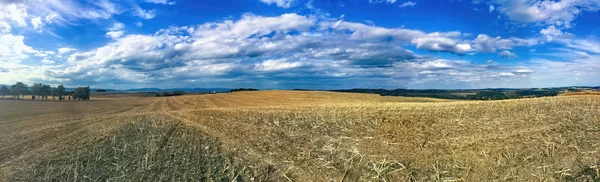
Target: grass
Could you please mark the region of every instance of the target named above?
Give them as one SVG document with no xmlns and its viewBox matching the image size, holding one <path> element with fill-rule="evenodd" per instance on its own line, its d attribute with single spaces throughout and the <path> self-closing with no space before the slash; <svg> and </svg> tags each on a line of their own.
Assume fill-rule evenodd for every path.
<svg viewBox="0 0 600 182">
<path fill-rule="evenodd" d="M 267 171 L 269 167 L 254 166 L 250 165 L 221 149 L 220 144 L 197 129 L 192 127 L 183 125 L 178 121 L 162 116 L 154 116 L 150 115 L 134 119 L 113 132 L 104 135 L 98 138 L 93 138 L 86 140 L 75 140 L 69 149 L 61 151 L 54 156 L 50 156 L 40 163 L 20 172 L 13 180 L 34 181 L 168 181 L 188 181 L 195 180 L 206 181 L 210 180 L 219 181 L 265 181 L 272 180 Z"/>
<path fill-rule="evenodd" d="M 600 95 L 600 91 L 584 91 L 580 92 L 568 92 L 560 94 L 561 96 L 565 96 L 582 95 Z"/>
<path fill-rule="evenodd" d="M 22 179 L 30 181 L 73 180 L 75 168 L 79 179 L 85 175 L 93 180 L 127 181 L 131 179 L 166 180 L 194 180 L 213 179 L 263 181 L 267 178 L 276 181 L 538 181 L 600 181 L 600 97 L 592 95 L 565 96 L 497 101 L 461 101 L 449 102 L 440 99 L 393 97 L 385 97 L 369 94 L 291 91 L 261 91 L 157 98 L 124 97 L 104 99 L 94 102 L 34 102 L 0 101 L 0 122 L 0 157 L 0 176 L 6 179 Z M 165 138 L 170 138 L 164 148 L 160 147 Z M 192 147 L 210 145 L 209 150 Z M 145 156 L 155 156 L 145 163 Z M 67 141 L 59 138 L 74 138 Z"/>
</svg>

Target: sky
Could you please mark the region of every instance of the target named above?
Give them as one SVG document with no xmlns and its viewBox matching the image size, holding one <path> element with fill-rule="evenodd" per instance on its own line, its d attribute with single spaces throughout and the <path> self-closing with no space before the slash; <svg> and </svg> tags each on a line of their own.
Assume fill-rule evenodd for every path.
<svg viewBox="0 0 600 182">
<path fill-rule="evenodd" d="M 526 88 L 600 85 L 600 0 L 327 0 L 0 0 L 0 84 L 13 84 L 18 81 L 28 83 L 63 84 L 68 87 L 84 86 L 115 89 L 142 88 L 227 88 L 250 87 L 264 89 L 333 89 L 356 88 L 468 89 L 475 88 Z"/>
</svg>

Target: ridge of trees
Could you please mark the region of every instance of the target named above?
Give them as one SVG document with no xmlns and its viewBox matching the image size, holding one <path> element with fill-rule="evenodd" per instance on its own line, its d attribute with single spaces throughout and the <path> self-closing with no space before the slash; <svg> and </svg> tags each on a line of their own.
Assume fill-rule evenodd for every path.
<svg viewBox="0 0 600 182">
<path fill-rule="evenodd" d="M 58 96 L 58 100 L 65 100 L 67 96 L 71 97 L 76 100 L 90 100 L 90 87 L 80 87 L 76 88 L 74 92 L 67 92 L 65 87 L 61 84 L 56 87 L 41 83 L 35 83 L 30 87 L 22 82 L 17 82 L 9 87 L 4 84 L 0 89 L 0 93 L 3 99 L 7 95 L 11 95 L 14 99 L 15 97 L 18 99 L 23 100 L 26 95 L 31 95 L 31 100 L 49 100 L 50 95 L 54 101 Z"/>
<path fill-rule="evenodd" d="M 365 93 L 378 94 L 382 96 L 393 96 L 416 97 L 428 97 L 446 99 L 473 100 L 495 100 L 512 99 L 532 97 L 536 97 L 557 96 L 564 88 L 541 88 L 537 89 L 478 89 L 456 90 L 448 90 L 428 89 L 424 90 L 404 89 L 387 90 L 385 89 L 360 89 L 338 90 L 331 90 L 329 91 L 340 92 Z"/>
<path fill-rule="evenodd" d="M 155 93 L 155 97 L 162 97 L 177 96 L 183 95 L 186 93 L 182 91 L 175 91 L 173 92 L 159 92 Z"/>
<path fill-rule="evenodd" d="M 231 89 L 230 92 L 234 92 L 245 91 L 259 91 L 258 89 L 252 88 L 240 88 L 236 89 Z"/>
</svg>

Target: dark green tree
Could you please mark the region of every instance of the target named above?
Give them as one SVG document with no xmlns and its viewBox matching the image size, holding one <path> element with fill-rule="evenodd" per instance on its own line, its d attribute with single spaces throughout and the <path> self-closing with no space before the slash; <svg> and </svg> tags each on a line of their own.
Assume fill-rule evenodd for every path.
<svg viewBox="0 0 600 182">
<path fill-rule="evenodd" d="M 89 86 L 87 87 L 79 87 L 75 89 L 73 94 L 73 98 L 77 100 L 89 100 L 90 98 L 90 90 Z"/>
<path fill-rule="evenodd" d="M 17 82 L 16 84 L 11 86 L 11 91 L 14 93 L 12 94 L 17 96 L 17 98 L 18 100 L 20 95 L 21 96 L 21 100 L 28 92 L 27 85 L 21 82 Z"/>
<path fill-rule="evenodd" d="M 63 98 L 64 100 L 63 95 L 65 95 L 66 90 L 64 86 L 62 84 L 58 86 L 57 89 L 57 93 L 55 93 L 59 96 L 59 100 L 63 100 Z"/>
<path fill-rule="evenodd" d="M 49 95 L 51 95 L 51 93 L 52 89 L 50 85 L 43 84 L 41 90 L 41 95 L 43 100 L 47 100 Z"/>
<path fill-rule="evenodd" d="M 12 96 L 12 98 L 15 98 L 16 95 L 18 100 L 18 89 L 17 91 L 16 85 L 11 85 L 10 92 Z"/>
<path fill-rule="evenodd" d="M 42 87 L 43 87 L 42 83 L 34 83 L 31 87 L 31 94 L 36 96 L 38 98 L 36 99 L 41 99 L 42 91 Z"/>
<path fill-rule="evenodd" d="M 58 95 L 57 92 L 57 88 L 56 87 L 52 87 L 51 90 L 51 91 L 52 100 L 55 100 L 57 95 Z"/>
<path fill-rule="evenodd" d="M 10 91 L 8 87 L 4 85 L 0 88 L 0 93 L 2 94 L 2 98 L 6 97 L 4 96 L 10 93 Z"/>
</svg>

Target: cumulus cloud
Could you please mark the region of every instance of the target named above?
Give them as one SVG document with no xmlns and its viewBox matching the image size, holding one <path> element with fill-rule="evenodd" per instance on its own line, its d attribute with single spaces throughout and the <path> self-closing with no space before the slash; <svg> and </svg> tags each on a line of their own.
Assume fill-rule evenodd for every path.
<svg viewBox="0 0 600 182">
<path fill-rule="evenodd" d="M 112 25 L 112 26 L 107 29 L 109 30 L 105 35 L 105 36 L 110 38 L 115 39 L 122 37 L 125 33 L 125 31 L 123 30 L 125 27 L 125 25 L 123 23 L 117 22 Z"/>
<path fill-rule="evenodd" d="M 291 6 L 295 1 L 296 0 L 260 0 L 260 1 L 269 5 L 274 4 L 279 7 L 284 8 L 290 8 Z"/>
<path fill-rule="evenodd" d="M 27 7 L 23 4 L 18 3 L 15 1 L 16 2 L 8 1 L 0 1 L 0 32 L 5 33 L 11 32 L 12 29 L 11 24 L 15 24 L 22 27 L 27 25 L 26 19 L 27 17 Z"/>
<path fill-rule="evenodd" d="M 123 36 L 125 32 L 121 30 L 117 30 L 119 31 L 110 31 L 106 33 L 106 36 L 110 38 L 115 39 L 119 38 Z"/>
<path fill-rule="evenodd" d="M 0 34 L 0 60 L 5 62 L 9 62 L 16 63 L 21 62 L 21 60 L 28 58 L 32 54 L 38 53 L 38 51 L 27 45 L 23 42 L 24 38 L 23 36 L 19 35 L 16 36 L 11 34 Z"/>
<path fill-rule="evenodd" d="M 276 60 L 267 60 L 260 63 L 257 63 L 255 66 L 256 69 L 260 71 L 276 71 L 285 70 L 302 66 L 302 63 L 298 62 L 288 62 L 287 60 L 283 59 L 278 59 Z"/>
<path fill-rule="evenodd" d="M 588 11 L 595 12 L 600 10 L 600 2 L 596 0 L 560 0 L 556 1 L 540 0 L 494 0 L 493 3 L 498 5 L 497 9 L 511 20 L 520 23 L 528 24 L 533 23 L 545 25 L 553 25 L 563 27 L 570 28 L 576 17 L 584 11 Z"/>
<path fill-rule="evenodd" d="M 64 48 L 59 48 L 58 50 L 58 54 L 62 55 L 63 54 L 69 53 L 70 52 L 75 51 L 78 49 L 67 47 L 62 47 Z"/>
<path fill-rule="evenodd" d="M 117 35 L 106 35 L 114 38 L 108 44 L 87 50 L 77 50 L 67 47 L 58 49 L 57 57 L 64 54 L 66 61 L 47 58 L 52 52 L 36 50 L 24 44 L 12 44 L 22 42 L 23 37 L 9 35 L 0 47 L 10 49 L 0 49 L 0 61 L 13 60 L 5 73 L 0 73 L 1 79 L 15 78 L 14 71 L 18 69 L 42 69 L 26 78 L 49 81 L 59 81 L 68 85 L 80 85 L 105 86 L 109 82 L 114 89 L 133 85 L 142 86 L 163 83 L 176 87 L 187 86 L 192 83 L 205 87 L 216 86 L 246 86 L 278 88 L 289 88 L 289 85 L 326 88 L 345 88 L 357 86 L 394 88 L 399 85 L 415 88 L 431 87 L 444 88 L 498 86 L 493 84 L 512 83 L 515 87 L 529 82 L 535 77 L 549 72 L 538 68 L 558 63 L 549 61 L 515 66 L 503 65 L 493 62 L 479 63 L 462 60 L 442 59 L 428 55 L 420 55 L 410 51 L 407 47 L 438 52 L 445 52 L 464 55 L 474 52 L 494 52 L 502 50 L 498 55 L 502 55 L 516 46 L 530 46 L 539 43 L 537 39 L 530 39 L 493 37 L 483 34 L 474 39 L 468 34 L 456 31 L 446 32 L 427 32 L 403 28 L 389 28 L 316 16 L 304 16 L 292 13 L 271 17 L 246 14 L 235 20 L 225 20 L 197 25 L 164 28 L 152 34 L 124 34 L 124 26 L 117 23 L 105 29 L 114 31 Z M 44 63 L 43 67 L 32 67 L 19 64 L 20 60 L 43 55 L 47 57 L 35 59 Z M 584 63 L 590 65 L 596 62 L 592 58 L 576 61 L 570 66 L 583 74 L 593 75 L 574 64 Z M 593 45 L 596 43 L 573 42 L 573 46 Z M 313 83 L 328 83 L 319 86 Z"/>
<path fill-rule="evenodd" d="M 425 36 L 413 39 L 411 42 L 416 45 L 417 49 L 426 49 L 430 51 L 447 52 L 455 53 L 456 54 L 460 54 L 471 51 L 472 49 L 470 44 L 465 42 L 461 43 L 460 40 L 454 39 L 451 37 L 458 38 L 461 32 L 450 32 L 448 33 L 430 33 Z"/>
<path fill-rule="evenodd" d="M 324 26 L 328 26 L 336 30 L 348 30 L 352 32 L 349 39 L 360 40 L 373 40 L 386 41 L 384 40 L 393 41 L 410 42 L 413 38 L 418 37 L 426 36 L 426 33 L 417 30 L 413 30 L 400 28 L 393 29 L 362 24 L 363 23 L 348 22 L 341 20 L 334 23 L 323 23 Z"/>
<path fill-rule="evenodd" d="M 506 39 L 499 36 L 495 37 L 491 37 L 485 34 L 479 34 L 476 39 L 472 41 L 473 47 L 475 50 L 483 52 L 496 52 L 497 49 L 501 49 L 506 50 L 510 49 L 516 46 L 532 46 L 540 43 L 537 38 L 525 39 L 512 37 Z"/>
<path fill-rule="evenodd" d="M 140 17 L 140 18 L 148 20 L 149 19 L 153 19 L 156 15 L 156 11 L 154 10 L 146 10 L 139 7 L 134 8 L 132 15 L 133 14 L 135 16 Z"/>
<path fill-rule="evenodd" d="M 197 77 L 217 79 L 238 79 L 242 77 L 249 79 L 260 79 L 266 77 L 286 80 L 301 76 L 308 79 L 336 79 L 345 80 L 358 77 L 369 77 L 395 79 L 402 79 L 414 78 L 435 81 L 430 75 L 446 75 L 445 81 L 458 80 L 462 82 L 476 81 L 468 77 L 468 68 L 487 70 L 465 61 L 437 60 L 428 60 L 404 48 L 403 45 L 413 44 L 420 49 L 456 53 L 472 51 L 469 41 L 461 40 L 466 36 L 459 32 L 440 32 L 426 33 L 422 31 L 398 28 L 385 28 L 351 22 L 331 20 L 293 14 L 286 14 L 275 17 L 266 17 L 246 14 L 238 21 L 229 20 L 207 23 L 195 26 L 173 27 L 161 30 L 153 35 L 126 35 L 105 46 L 86 52 L 78 52 L 69 56 L 66 69 L 49 71 L 46 76 L 57 78 L 68 78 L 73 83 L 84 82 L 150 83 L 160 80 L 166 81 L 170 79 L 197 80 Z M 112 75 L 118 72 L 123 74 Z"/>
<path fill-rule="evenodd" d="M 55 62 L 51 60 L 45 59 L 44 58 L 41 62 L 42 64 L 46 64 L 46 65 L 50 64 L 54 64 Z"/>
<path fill-rule="evenodd" d="M 35 17 L 37 18 L 32 18 L 31 21 L 32 26 L 33 24 L 34 29 L 38 29 L 43 24 L 42 21 L 41 17 Z"/>
<path fill-rule="evenodd" d="M 284 74 L 278 73 L 280 77 L 302 74 L 333 76 L 352 75 L 345 72 L 345 67 L 354 67 L 358 69 L 391 67 L 396 62 L 418 59 L 415 54 L 394 42 L 380 43 L 377 28 L 355 24 L 345 27 L 346 22 L 333 28 L 325 28 L 320 26 L 334 26 L 335 22 L 322 24 L 312 17 L 302 16 L 295 14 L 286 14 L 275 17 L 266 17 L 247 14 L 237 21 L 228 20 L 189 27 L 173 27 L 161 30 L 153 35 L 130 35 L 124 36 L 107 45 L 91 51 L 75 53 L 68 58 L 67 69 L 48 72 L 49 76 L 61 78 L 72 78 L 72 81 L 82 81 L 90 79 L 100 81 L 104 79 L 114 81 L 122 79 L 120 82 L 150 81 L 154 79 L 167 79 L 175 77 L 189 78 L 197 75 L 189 74 L 200 70 L 207 77 L 217 77 L 227 73 L 236 72 L 249 76 L 256 75 L 249 70 L 264 72 L 276 72 L 289 69 L 303 67 L 302 71 Z M 388 32 L 398 37 L 398 41 L 409 41 L 411 32 L 421 35 L 427 35 L 418 31 L 402 30 Z M 114 73 L 116 69 L 129 73 L 118 77 L 105 75 Z M 364 36 L 352 36 L 347 30 L 364 31 Z M 254 62 L 253 64 L 243 63 L 247 61 Z M 329 69 L 339 69 L 339 71 L 333 71 Z M 263 59 L 274 57 L 277 59 Z"/>
<path fill-rule="evenodd" d="M 125 24 L 118 22 L 114 23 L 110 28 L 109 26 L 108 30 L 113 31 L 123 30 L 125 28 Z"/>
<path fill-rule="evenodd" d="M 503 50 L 505 51 L 501 51 L 498 55 L 499 57 L 507 59 L 514 59 L 518 57 L 516 54 L 507 50 Z"/>
</svg>

